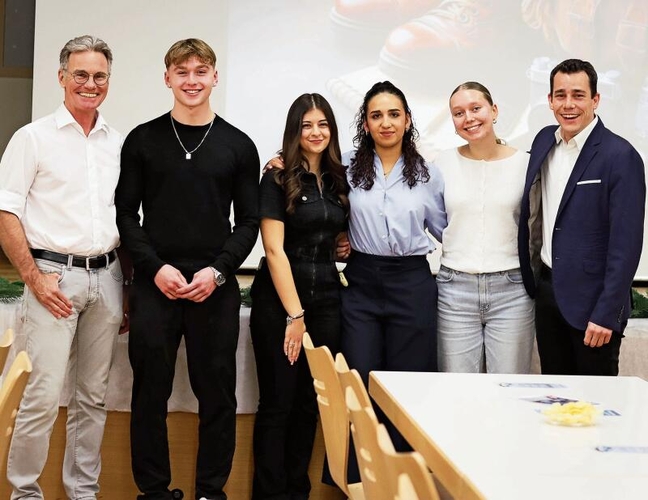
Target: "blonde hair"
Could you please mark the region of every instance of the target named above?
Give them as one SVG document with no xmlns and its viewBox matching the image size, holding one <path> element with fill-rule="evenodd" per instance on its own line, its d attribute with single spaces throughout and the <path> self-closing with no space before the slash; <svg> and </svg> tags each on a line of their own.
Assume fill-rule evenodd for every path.
<svg viewBox="0 0 648 500">
<path fill-rule="evenodd" d="M 215 67 L 216 63 L 216 56 L 213 50 L 207 43 L 202 40 L 194 38 L 189 38 L 175 42 L 170 48 L 165 55 L 164 62 L 167 69 L 173 64 L 178 65 L 195 56 L 200 61 L 205 64 Z"/>
</svg>

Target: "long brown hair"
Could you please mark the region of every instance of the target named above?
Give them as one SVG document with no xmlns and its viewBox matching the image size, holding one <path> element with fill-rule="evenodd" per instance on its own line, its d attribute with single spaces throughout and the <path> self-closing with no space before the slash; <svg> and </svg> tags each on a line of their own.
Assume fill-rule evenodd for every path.
<svg viewBox="0 0 648 500">
<path fill-rule="evenodd" d="M 339 144 L 337 124 L 331 106 L 323 96 L 317 93 L 307 93 L 298 97 L 292 104 L 287 115 L 283 138 L 283 147 L 280 153 L 286 168 L 275 171 L 275 180 L 284 188 L 286 199 L 286 213 L 294 213 L 296 202 L 302 191 L 302 176 L 305 172 L 303 165 L 309 165 L 308 160 L 301 150 L 300 143 L 302 131 L 302 121 L 305 114 L 314 109 L 321 110 L 327 120 L 330 133 L 330 139 L 326 150 L 322 153 L 321 172 L 328 172 L 333 180 L 334 192 L 340 197 L 346 208 L 347 202 L 346 196 L 348 189 L 344 169 L 341 162 L 341 154 Z"/>
</svg>

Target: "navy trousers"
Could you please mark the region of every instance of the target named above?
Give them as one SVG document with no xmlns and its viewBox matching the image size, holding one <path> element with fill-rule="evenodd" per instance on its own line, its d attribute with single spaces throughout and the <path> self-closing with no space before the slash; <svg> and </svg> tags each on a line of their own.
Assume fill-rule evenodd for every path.
<svg viewBox="0 0 648 500">
<path fill-rule="evenodd" d="M 613 332 L 610 342 L 600 347 L 593 347 L 585 346 L 583 342 L 585 331 L 572 327 L 563 317 L 556 302 L 553 287 L 551 270 L 543 265 L 536 292 L 536 335 L 542 374 L 583 375 L 601 375 L 614 376 L 618 375 L 620 347 L 623 335 L 619 332 Z"/>
<path fill-rule="evenodd" d="M 358 371 L 367 386 L 370 370 L 415 371 L 437 371 L 437 343 L 436 328 L 437 306 L 437 287 L 425 256 L 391 257 L 375 256 L 354 252 L 344 272 L 349 285 L 342 292 L 342 334 L 341 349 L 350 367 Z M 381 412 L 377 409 L 378 418 L 386 424 L 397 450 L 403 451 L 411 448 Z M 349 481 L 359 481 L 354 454 L 350 453 Z"/>
</svg>

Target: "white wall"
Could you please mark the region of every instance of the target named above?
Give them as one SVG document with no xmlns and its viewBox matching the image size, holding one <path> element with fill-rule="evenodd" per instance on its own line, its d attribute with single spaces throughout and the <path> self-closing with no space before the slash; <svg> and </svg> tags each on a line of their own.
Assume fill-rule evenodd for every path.
<svg viewBox="0 0 648 500">
<path fill-rule="evenodd" d="M 93 34 L 105 40 L 112 49 L 114 58 L 109 94 L 101 109 L 111 125 L 126 134 L 136 125 L 162 114 L 171 108 L 173 100 L 170 90 L 163 83 L 164 64 L 163 59 L 168 48 L 178 39 L 192 37 L 202 38 L 213 47 L 217 55 L 219 68 L 227 66 L 226 28 L 227 24 L 227 2 L 203 0 L 188 2 L 161 0 L 121 0 L 89 5 L 78 0 L 55 2 L 37 1 L 35 33 L 33 116 L 37 118 L 51 112 L 62 102 L 63 92 L 57 81 L 58 59 L 60 50 L 69 39 L 82 34 Z M 216 110 L 223 107 L 227 79 L 225 73 L 212 98 Z"/>
<path fill-rule="evenodd" d="M 125 134 L 137 124 L 168 111 L 173 97 L 162 82 L 164 53 L 176 39 L 196 36 L 212 44 L 219 58 L 220 83 L 213 95 L 215 110 L 250 135 L 256 144 L 263 162 L 279 148 L 286 112 L 293 99 L 303 92 L 320 92 L 330 100 L 339 122 L 342 150 L 351 148 L 351 122 L 364 92 L 376 81 L 390 79 L 406 90 L 421 137 L 421 147 L 426 156 L 457 144 L 447 109 L 447 98 L 454 87 L 468 78 L 488 85 L 500 108 L 498 134 L 524 150 L 540 126 L 555 122 L 547 107 L 548 71 L 554 63 L 571 56 L 590 60 L 602 75 L 599 91 L 604 95 L 598 112 L 607 126 L 632 142 L 644 155 L 648 157 L 648 87 L 641 89 L 647 74 L 648 27 L 640 21 L 648 17 L 648 4 L 621 0 L 600 0 L 593 18 L 575 2 L 546 2 L 542 10 L 522 11 L 537 2 L 502 0 L 484 3 L 493 6 L 484 26 L 494 26 L 493 31 L 481 33 L 469 49 L 450 42 L 447 47 L 428 51 L 420 62 L 388 60 L 383 49 L 392 29 L 409 21 L 400 10 L 378 23 L 367 22 L 372 16 L 372 2 L 365 2 L 365 15 L 358 25 L 331 14 L 334 0 L 196 0 L 189 2 L 162 0 L 121 0 L 89 5 L 78 0 L 59 2 L 39 0 L 37 4 L 33 109 L 35 118 L 52 111 L 63 97 L 56 81 L 58 51 L 70 37 L 89 32 L 104 38 L 113 48 L 115 59 L 109 96 L 101 109 L 111 123 Z M 637 276 L 648 280 L 648 256 L 644 256 Z M 253 268 L 262 252 L 259 245 L 245 264 Z M 392 3 L 396 5 L 439 5 L 436 0 Z M 557 5 L 563 6 L 561 12 L 549 12 Z"/>
</svg>

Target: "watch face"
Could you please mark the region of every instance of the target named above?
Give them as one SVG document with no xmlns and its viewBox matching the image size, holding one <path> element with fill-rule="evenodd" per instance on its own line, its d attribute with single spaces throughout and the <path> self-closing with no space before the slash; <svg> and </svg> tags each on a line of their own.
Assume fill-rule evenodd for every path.
<svg viewBox="0 0 648 500">
<path fill-rule="evenodd" d="M 224 276 L 222 274 L 218 273 L 216 276 L 215 280 L 217 285 L 220 286 L 224 284 L 226 280 Z"/>
</svg>

